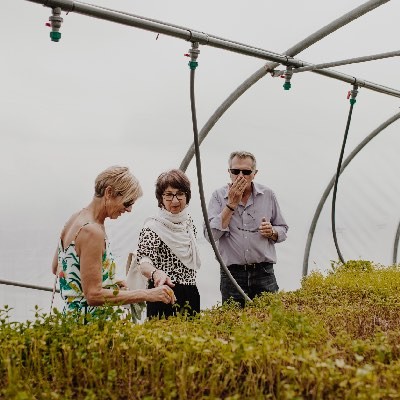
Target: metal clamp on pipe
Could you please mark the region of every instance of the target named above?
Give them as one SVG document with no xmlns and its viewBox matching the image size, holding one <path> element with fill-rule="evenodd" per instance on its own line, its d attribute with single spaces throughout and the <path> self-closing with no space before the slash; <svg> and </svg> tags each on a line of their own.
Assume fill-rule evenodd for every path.
<svg viewBox="0 0 400 400">
<path fill-rule="evenodd" d="M 187 40 L 193 42 L 197 42 L 200 44 L 201 44 L 205 45 L 209 43 L 209 36 L 206 34 L 205 33 L 191 30 L 189 30 L 190 36 L 191 37 Z"/>
<path fill-rule="evenodd" d="M 57 42 L 60 40 L 61 36 L 61 32 L 59 32 L 63 19 L 61 16 L 61 9 L 60 7 L 56 7 L 52 9 L 52 16 L 49 17 L 49 19 L 52 30 L 50 33 L 50 37 L 52 41 Z"/>
<path fill-rule="evenodd" d="M 284 77 L 285 71 L 283 70 L 272 70 L 270 73 L 271 76 L 274 77 Z"/>
</svg>

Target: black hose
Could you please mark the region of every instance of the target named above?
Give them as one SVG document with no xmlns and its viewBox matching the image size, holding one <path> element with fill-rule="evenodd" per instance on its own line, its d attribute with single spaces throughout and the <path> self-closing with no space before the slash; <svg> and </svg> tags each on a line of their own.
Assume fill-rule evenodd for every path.
<svg viewBox="0 0 400 400">
<path fill-rule="evenodd" d="M 336 231 L 336 225 L 335 221 L 336 217 L 336 199 L 338 183 L 343 159 L 344 151 L 348 135 L 352 114 L 353 108 L 356 100 L 351 99 L 349 112 L 343 141 L 339 159 L 336 173 L 333 193 L 331 214 L 332 230 L 333 237 L 337 253 L 341 262 L 345 265 L 345 262 L 340 250 L 337 238 Z"/>
<path fill-rule="evenodd" d="M 191 69 L 190 78 L 190 95 L 192 119 L 193 126 L 194 142 L 197 175 L 200 198 L 202 211 L 205 224 L 211 245 L 214 251 L 216 257 L 221 267 L 239 292 L 247 302 L 251 302 L 251 300 L 237 283 L 224 263 L 218 250 L 215 242 L 213 236 L 209 222 L 207 209 L 204 196 L 201 167 L 200 150 L 198 134 L 197 120 L 195 102 L 194 84 L 195 78 L 195 69 Z"/>
</svg>

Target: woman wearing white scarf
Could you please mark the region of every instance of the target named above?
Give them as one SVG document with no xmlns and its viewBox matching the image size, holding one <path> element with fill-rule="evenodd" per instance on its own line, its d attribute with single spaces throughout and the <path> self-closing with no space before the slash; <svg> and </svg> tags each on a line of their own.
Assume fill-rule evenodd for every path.
<svg viewBox="0 0 400 400">
<path fill-rule="evenodd" d="M 137 260 L 143 275 L 149 279 L 149 287 L 156 287 L 166 284 L 173 288 L 176 300 L 176 305 L 157 303 L 147 303 L 147 317 L 168 317 L 180 312 L 192 315 L 200 311 L 200 296 L 196 284 L 196 274 L 200 266 L 200 259 L 196 239 L 196 231 L 191 218 L 186 209 L 191 197 L 190 182 L 186 175 L 180 170 L 174 169 L 161 174 L 158 178 L 156 184 L 156 196 L 160 210 L 158 215 L 149 218 L 145 221 L 144 226 L 140 234 L 137 253 Z"/>
</svg>

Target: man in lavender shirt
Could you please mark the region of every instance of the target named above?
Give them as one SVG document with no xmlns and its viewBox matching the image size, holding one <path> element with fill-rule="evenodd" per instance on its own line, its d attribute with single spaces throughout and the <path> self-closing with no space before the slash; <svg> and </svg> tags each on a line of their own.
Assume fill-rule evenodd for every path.
<svg viewBox="0 0 400 400">
<path fill-rule="evenodd" d="M 215 242 L 218 241 L 218 246 L 222 259 L 232 275 L 243 290 L 251 299 L 263 292 L 277 292 L 279 288 L 275 278 L 273 266 L 276 262 L 275 244 L 286 240 L 288 228 L 274 193 L 271 189 L 253 181 L 257 173 L 255 156 L 251 153 L 244 151 L 234 151 L 229 158 L 229 167 L 228 171 L 232 182 L 215 191 L 212 195 L 208 208 L 209 220 Z M 244 307 L 245 301 L 221 267 L 221 280 L 220 287 L 223 303 L 231 297 Z M 205 237 L 209 240 L 206 230 L 204 229 Z"/>
</svg>

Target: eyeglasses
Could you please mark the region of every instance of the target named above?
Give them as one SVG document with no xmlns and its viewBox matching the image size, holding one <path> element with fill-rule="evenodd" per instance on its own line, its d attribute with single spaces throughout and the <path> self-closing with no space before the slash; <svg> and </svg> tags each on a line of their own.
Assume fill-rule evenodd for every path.
<svg viewBox="0 0 400 400">
<path fill-rule="evenodd" d="M 135 201 L 133 200 L 129 200 L 131 201 L 124 202 L 123 205 L 125 208 L 128 208 L 132 206 L 133 205 Z"/>
<path fill-rule="evenodd" d="M 238 226 L 237 225 L 237 229 L 241 231 L 253 233 L 258 233 L 259 231 L 258 227 L 257 229 L 248 229 L 242 228 Z M 253 215 L 247 211 L 246 210 L 246 214 L 250 217 L 251 217 L 254 222 L 255 220 L 255 219 Z"/>
<path fill-rule="evenodd" d="M 251 230 L 238 227 L 237 226 L 238 230 L 248 232 L 255 233 L 259 232 L 259 229 L 255 230 Z"/>
<path fill-rule="evenodd" d="M 128 208 L 132 206 L 135 202 L 135 200 L 128 200 L 130 201 L 123 202 L 123 206 L 126 208 Z M 122 196 L 125 194 L 122 192 L 116 192 L 116 195 L 118 196 Z"/>
<path fill-rule="evenodd" d="M 172 201 L 174 197 L 176 197 L 178 201 L 182 200 L 186 198 L 186 193 L 184 192 L 178 191 L 177 193 L 167 192 L 162 194 L 163 198 L 167 201 Z"/>
<path fill-rule="evenodd" d="M 239 175 L 241 171 L 243 175 L 247 176 L 253 173 L 253 170 L 242 169 L 238 169 L 232 168 L 228 170 L 234 175 Z"/>
</svg>

